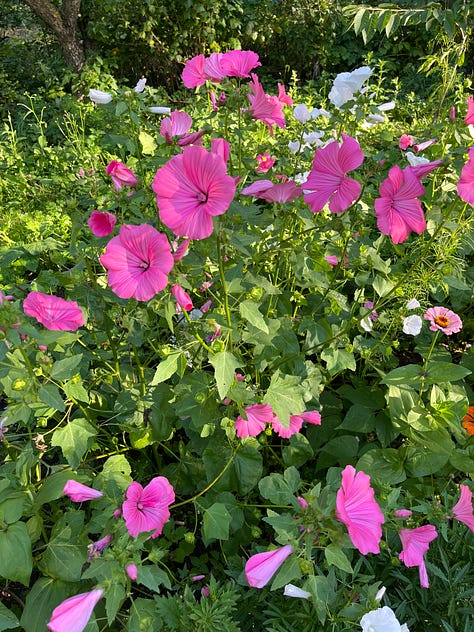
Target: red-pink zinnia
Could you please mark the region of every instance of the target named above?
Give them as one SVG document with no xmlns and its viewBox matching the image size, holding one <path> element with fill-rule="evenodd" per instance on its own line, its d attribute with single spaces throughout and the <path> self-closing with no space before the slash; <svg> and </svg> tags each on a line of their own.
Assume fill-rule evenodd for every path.
<svg viewBox="0 0 474 632">
<path fill-rule="evenodd" d="M 424 315 L 425 319 L 430 321 L 430 331 L 441 331 L 446 335 L 451 335 L 458 332 L 462 329 L 462 320 L 456 313 L 442 306 L 436 306 L 427 310 Z"/>
<path fill-rule="evenodd" d="M 76 302 L 67 300 L 53 295 L 49 295 L 38 292 L 30 292 L 25 299 L 23 303 L 23 310 L 25 314 L 34 318 L 44 326 L 48 330 L 75 331 L 80 327 L 84 325 L 84 319 L 82 311 Z"/>
<path fill-rule="evenodd" d="M 102 492 L 92 488 L 74 480 L 68 480 L 63 490 L 63 494 L 68 496 L 75 502 L 81 502 L 96 499 L 102 496 Z"/>
<path fill-rule="evenodd" d="M 266 173 L 273 166 L 275 162 L 275 158 L 271 157 L 269 153 L 265 151 L 265 153 L 257 155 L 256 159 L 258 164 L 255 170 L 258 173 Z"/>
<path fill-rule="evenodd" d="M 93 234 L 98 237 L 105 237 L 112 233 L 117 220 L 117 217 L 112 213 L 93 210 L 88 220 L 88 226 Z"/>
<path fill-rule="evenodd" d="M 126 492 L 126 499 L 122 506 L 122 510 L 128 532 L 133 537 L 137 537 L 139 533 L 153 531 L 151 537 L 154 538 L 161 534 L 164 525 L 170 516 L 169 505 L 173 503 L 175 499 L 174 489 L 170 484 L 167 478 L 160 476 L 154 478 L 144 489 L 139 482 L 132 482 Z"/>
<path fill-rule="evenodd" d="M 461 484 L 460 489 L 461 493 L 458 502 L 453 506 L 452 511 L 454 518 L 467 525 L 472 532 L 474 532 L 474 515 L 472 501 L 472 493 L 469 487 L 466 485 Z"/>
<path fill-rule="evenodd" d="M 336 496 L 336 518 L 346 525 L 351 540 L 356 548 L 364 555 L 368 553 L 380 553 L 379 545 L 382 535 L 382 530 L 381 526 L 384 522 L 384 517 L 374 497 L 374 491 L 370 486 L 370 477 L 362 471 L 357 472 L 353 466 L 348 465 L 342 472 L 342 485 Z"/>
<path fill-rule="evenodd" d="M 110 175 L 116 189 L 119 190 L 122 186 L 126 186 L 130 187 L 134 186 L 139 182 L 132 170 L 127 167 L 121 161 L 113 160 L 108 164 L 106 168 L 106 172 Z"/>
<path fill-rule="evenodd" d="M 267 552 L 252 555 L 247 561 L 245 567 L 245 573 L 247 581 L 251 587 L 259 588 L 263 588 L 270 580 L 283 563 L 292 552 L 292 546 L 288 544 L 284 546 Z"/>
<path fill-rule="evenodd" d="M 50 620 L 46 627 L 52 632 L 82 632 L 87 625 L 94 608 L 103 595 L 103 589 L 95 589 L 89 592 L 76 595 L 67 599 L 54 609 Z"/>
<path fill-rule="evenodd" d="M 426 525 L 413 529 L 405 529 L 400 531 L 399 535 L 402 543 L 403 549 L 398 558 L 408 567 L 419 566 L 419 571 L 420 583 L 423 588 L 429 588 L 429 583 L 424 558 L 424 554 L 428 551 L 430 542 L 438 536 L 436 529 L 433 525 Z"/>
</svg>

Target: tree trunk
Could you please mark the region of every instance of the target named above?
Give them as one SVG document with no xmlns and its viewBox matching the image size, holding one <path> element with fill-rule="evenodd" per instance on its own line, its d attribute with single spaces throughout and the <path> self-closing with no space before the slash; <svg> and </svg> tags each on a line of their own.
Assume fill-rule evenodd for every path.
<svg viewBox="0 0 474 632">
<path fill-rule="evenodd" d="M 37 16 L 44 22 L 57 38 L 59 43 L 64 60 L 70 66 L 77 72 L 81 70 L 85 61 L 85 54 L 83 44 L 79 36 L 78 27 L 78 18 L 82 0 L 63 0 L 61 8 L 57 9 L 49 0 L 25 0 L 26 3 Z"/>
</svg>

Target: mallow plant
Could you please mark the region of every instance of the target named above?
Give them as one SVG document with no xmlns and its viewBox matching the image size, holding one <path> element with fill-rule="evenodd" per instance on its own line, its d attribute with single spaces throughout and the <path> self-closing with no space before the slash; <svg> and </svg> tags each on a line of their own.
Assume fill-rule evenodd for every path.
<svg viewBox="0 0 474 632">
<path fill-rule="evenodd" d="M 258 76 L 259 58 L 253 51 L 232 50 L 186 61 L 181 78 L 190 96 L 185 108 L 151 103 L 144 79 L 132 90 L 101 91 L 93 87 L 83 110 L 100 108 L 104 117 L 100 178 L 92 177 L 88 210 L 72 213 L 68 256 L 57 266 L 38 267 L 35 275 L 0 294 L 0 380 L 5 396 L 1 422 L 0 569 L 6 603 L 0 610 L 3 629 L 22 628 L 29 631 L 238 629 L 299 630 L 416 630 L 431 625 L 434 611 L 448 631 L 467 625 L 474 526 L 470 473 L 474 471 L 472 435 L 460 424 L 472 399 L 471 298 L 470 269 L 474 169 L 470 146 L 472 99 L 467 113 L 417 139 L 393 119 L 397 105 L 369 83 L 375 70 L 368 66 L 337 76 L 325 102 L 297 103 L 298 94 L 280 84 L 268 94 Z"/>
</svg>

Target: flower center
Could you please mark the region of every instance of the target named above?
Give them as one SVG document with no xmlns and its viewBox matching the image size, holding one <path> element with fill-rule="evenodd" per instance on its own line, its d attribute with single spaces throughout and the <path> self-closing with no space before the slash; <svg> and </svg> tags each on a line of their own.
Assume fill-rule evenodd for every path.
<svg viewBox="0 0 474 632">
<path fill-rule="evenodd" d="M 435 317 L 434 322 L 439 326 L 443 328 L 449 326 L 450 322 L 449 318 L 443 315 L 439 315 Z"/>
<path fill-rule="evenodd" d="M 139 510 L 143 510 L 144 508 L 142 503 L 140 502 L 138 502 L 137 505 L 137 509 Z"/>
<path fill-rule="evenodd" d="M 146 261 L 141 261 L 139 265 L 139 266 L 143 271 L 147 271 L 150 267 L 150 262 Z"/>
<path fill-rule="evenodd" d="M 208 199 L 208 195 L 206 193 L 199 191 L 196 196 L 199 203 L 206 203 Z"/>
</svg>

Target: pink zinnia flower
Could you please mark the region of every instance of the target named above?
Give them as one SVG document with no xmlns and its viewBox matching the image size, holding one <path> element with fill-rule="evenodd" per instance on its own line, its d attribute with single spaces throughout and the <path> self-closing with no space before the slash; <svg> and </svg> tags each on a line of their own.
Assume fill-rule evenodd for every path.
<svg viewBox="0 0 474 632">
<path fill-rule="evenodd" d="M 161 534 L 164 525 L 170 516 L 169 505 L 173 503 L 175 499 L 175 493 L 167 478 L 160 476 L 152 479 L 150 483 L 144 488 L 137 482 L 132 482 L 126 492 L 126 499 L 122 506 L 123 515 L 129 534 L 133 537 L 137 537 L 139 533 L 153 531 L 151 537 L 154 538 Z"/>
<path fill-rule="evenodd" d="M 381 197 L 375 200 L 375 206 L 378 228 L 384 234 L 390 235 L 395 244 L 401 243 L 407 238 L 411 231 L 421 234 L 426 228 L 426 223 L 420 201 L 416 198 L 426 192 L 415 174 L 407 170 L 403 171 L 397 164 L 390 169 L 388 176 L 382 183 L 379 190 Z"/>
<path fill-rule="evenodd" d="M 302 195 L 301 187 L 298 186 L 296 182 L 290 180 L 274 183 L 269 180 L 261 180 L 253 183 L 241 191 L 241 195 L 249 195 L 263 199 L 270 202 L 288 202 Z"/>
<path fill-rule="evenodd" d="M 336 140 L 323 148 L 317 149 L 313 161 L 312 168 L 307 180 L 303 185 L 305 191 L 304 200 L 310 207 L 312 212 L 320 212 L 329 201 L 329 210 L 333 213 L 340 213 L 348 208 L 358 197 L 361 191 L 360 183 L 346 175 L 349 171 L 354 170 L 362 164 L 364 158 L 361 148 L 356 140 L 343 133 L 341 146 Z"/>
<path fill-rule="evenodd" d="M 470 97 L 467 97 L 467 104 L 468 108 L 465 120 L 466 125 L 474 124 L 474 99 L 472 96 L 468 96 Z"/>
<path fill-rule="evenodd" d="M 263 588 L 270 580 L 283 563 L 292 552 L 292 546 L 288 544 L 284 546 L 267 552 L 252 555 L 247 561 L 245 567 L 245 573 L 247 581 L 251 587 L 259 588 Z"/>
<path fill-rule="evenodd" d="M 410 135 L 404 134 L 400 137 L 399 144 L 399 148 L 403 150 L 407 150 L 406 149 L 414 144 L 414 140 L 412 136 Z"/>
<path fill-rule="evenodd" d="M 63 494 L 68 496 L 75 502 L 81 502 L 95 499 L 100 498 L 103 494 L 99 491 L 74 480 L 68 480 L 63 490 Z"/>
<path fill-rule="evenodd" d="M 152 186 L 155 193 L 161 221 L 177 235 L 194 239 L 203 239 L 211 235 L 213 228 L 213 217 L 224 213 L 231 203 L 235 193 L 235 180 L 226 173 L 226 165 L 221 156 L 198 146 L 190 146 L 185 148 L 182 154 L 175 156 L 156 172 Z"/>
<path fill-rule="evenodd" d="M 174 285 L 171 287 L 171 291 L 179 307 L 185 310 L 185 311 L 189 311 L 193 309 L 193 304 L 191 299 L 187 292 L 179 285 Z"/>
<path fill-rule="evenodd" d="M 204 70 L 205 59 L 204 55 L 200 54 L 187 61 L 181 75 L 184 85 L 188 88 L 194 88 L 204 84 L 206 81 L 206 76 Z"/>
<path fill-rule="evenodd" d="M 132 581 L 136 581 L 136 580 L 138 576 L 138 571 L 137 566 L 133 563 L 131 563 L 126 566 L 125 570 L 127 574 Z"/>
<path fill-rule="evenodd" d="M 23 310 L 25 314 L 34 318 L 44 326 L 48 330 L 75 331 L 80 327 L 84 325 L 84 319 L 82 311 L 76 302 L 67 300 L 53 295 L 49 295 L 38 292 L 30 292 L 25 299 L 23 303 Z"/>
<path fill-rule="evenodd" d="M 237 437 L 241 438 L 251 436 L 256 436 L 265 430 L 265 423 L 272 423 L 274 416 L 271 406 L 267 404 L 254 404 L 244 408 L 246 419 L 239 415 L 235 423 Z"/>
<path fill-rule="evenodd" d="M 88 220 L 88 225 L 91 231 L 95 236 L 99 237 L 103 237 L 107 236 L 113 232 L 114 228 L 117 218 L 113 213 L 107 212 L 101 212 L 95 209 L 91 214 Z"/>
<path fill-rule="evenodd" d="M 107 165 L 106 169 L 106 173 L 110 175 L 116 189 L 119 190 L 122 186 L 126 186 L 130 187 L 134 186 L 139 182 L 132 170 L 125 166 L 121 161 L 113 160 Z"/>
<path fill-rule="evenodd" d="M 269 152 L 265 152 L 265 153 L 257 155 L 256 159 L 258 164 L 255 170 L 258 173 L 266 173 L 271 169 L 274 164 L 276 159 L 270 156 Z"/>
<path fill-rule="evenodd" d="M 436 529 L 433 525 L 427 525 L 412 529 L 405 529 L 400 531 L 399 535 L 402 543 L 403 549 L 398 558 L 408 567 L 419 566 L 419 571 L 420 583 L 423 588 L 429 588 L 429 583 L 424 558 L 424 554 L 428 551 L 430 542 L 438 536 Z"/>
<path fill-rule="evenodd" d="M 456 313 L 442 306 L 436 306 L 427 310 L 424 315 L 425 319 L 430 321 L 430 331 L 441 331 L 448 336 L 458 332 L 462 329 L 462 320 Z"/>
<path fill-rule="evenodd" d="M 457 184 L 457 191 L 460 198 L 474 207 L 474 146 L 468 149 L 468 160 L 462 169 L 460 178 Z"/>
<path fill-rule="evenodd" d="M 461 484 L 460 487 L 461 493 L 458 502 L 453 506 L 452 511 L 454 518 L 467 525 L 472 532 L 474 532 L 474 517 L 472 501 L 472 493 L 469 487 L 466 485 Z"/>
<path fill-rule="evenodd" d="M 119 235 L 111 239 L 106 247 L 105 253 L 99 257 L 101 263 L 108 271 L 108 282 L 115 294 L 121 298 L 134 298 L 140 301 L 148 301 L 160 291 L 164 289 L 168 282 L 168 274 L 173 267 L 174 261 L 169 243 L 166 235 L 159 232 L 154 228 L 146 223 L 138 226 L 126 225 L 121 227 Z"/>
<path fill-rule="evenodd" d="M 249 77 L 249 74 L 251 70 L 261 65 L 258 54 L 252 51 L 232 50 L 223 54 L 219 61 L 220 61 L 220 66 L 225 75 L 225 76 L 243 78 Z"/>
<path fill-rule="evenodd" d="M 53 610 L 50 621 L 48 622 L 47 627 L 51 632 L 82 632 L 87 625 L 94 608 L 103 595 L 103 589 L 95 589 L 89 592 L 76 595 L 65 600 Z"/>
<path fill-rule="evenodd" d="M 167 144 L 171 144 L 174 136 L 180 137 L 184 136 L 188 132 L 192 125 L 192 117 L 184 111 L 174 110 L 169 117 L 164 118 L 161 122 L 160 131 L 160 135 L 164 137 Z"/>
<path fill-rule="evenodd" d="M 273 124 L 285 129 L 286 124 L 283 112 L 283 103 L 275 96 L 271 96 L 266 94 L 256 75 L 253 72 L 251 75 L 252 79 L 248 85 L 253 94 L 247 94 L 251 104 L 249 109 L 255 119 L 260 120 L 266 124 L 269 130 L 271 135 L 273 135 Z"/>
<path fill-rule="evenodd" d="M 379 545 L 382 535 L 382 530 L 381 526 L 384 522 L 384 517 L 374 497 L 374 492 L 370 485 L 370 477 L 362 471 L 356 472 L 353 466 L 348 465 L 342 472 L 342 485 L 336 496 L 336 518 L 346 525 L 351 540 L 355 547 L 364 555 L 368 553 L 380 553 Z"/>
</svg>

